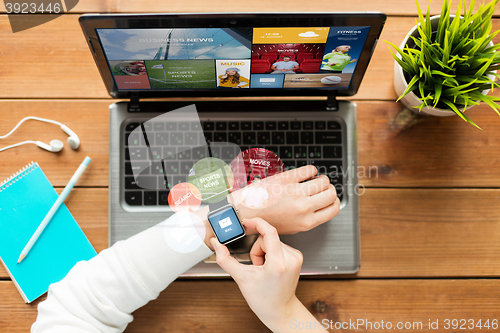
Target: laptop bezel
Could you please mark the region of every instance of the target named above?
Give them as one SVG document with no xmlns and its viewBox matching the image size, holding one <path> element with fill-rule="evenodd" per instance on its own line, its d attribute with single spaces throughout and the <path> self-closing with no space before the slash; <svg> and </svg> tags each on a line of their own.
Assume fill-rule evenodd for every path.
<svg viewBox="0 0 500 333">
<path fill-rule="evenodd" d="M 108 92 L 113 98 L 128 99 L 134 96 L 141 98 L 190 97 L 242 97 L 265 96 L 325 96 L 329 95 L 346 96 L 352 96 L 357 92 L 363 78 L 386 19 L 386 15 L 382 13 L 282 13 L 223 13 L 150 14 L 142 13 L 140 14 L 88 14 L 81 16 L 79 20 L 92 54 Z M 357 63 L 350 85 L 347 89 L 311 88 L 262 89 L 229 89 L 225 90 L 211 89 L 197 90 L 193 89 L 179 90 L 119 90 L 116 85 L 97 34 L 96 29 L 125 29 L 192 28 L 277 27 L 333 27 L 331 26 L 348 27 L 370 26 L 369 32 Z"/>
</svg>

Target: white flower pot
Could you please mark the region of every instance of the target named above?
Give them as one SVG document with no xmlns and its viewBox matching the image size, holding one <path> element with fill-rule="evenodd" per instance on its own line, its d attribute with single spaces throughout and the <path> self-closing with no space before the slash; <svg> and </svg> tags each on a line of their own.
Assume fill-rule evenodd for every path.
<svg viewBox="0 0 500 333">
<path fill-rule="evenodd" d="M 408 83 L 404 77 L 402 67 L 394 60 L 394 87 L 397 97 L 401 96 L 408 86 Z M 410 92 L 400 100 L 408 109 L 419 114 L 419 109 L 413 106 L 418 106 L 422 103 L 413 92 Z M 453 111 L 446 109 L 427 107 L 423 107 L 420 112 L 428 115 L 441 116 L 450 116 L 457 115 Z M 400 49 L 403 49 L 406 45 L 411 36 L 417 37 L 418 33 L 417 26 L 414 26 L 408 33 L 400 45 Z M 430 17 L 432 29 L 436 29 L 439 21 L 440 15 Z M 485 95 L 490 91 L 488 89 L 481 92 Z M 465 109 L 467 110 L 473 106 L 472 104 Z M 490 42 L 490 46 L 492 46 L 493 42 Z M 399 58 L 400 54 L 396 54 Z M 493 78 L 495 77 L 491 76 L 489 77 Z"/>
</svg>

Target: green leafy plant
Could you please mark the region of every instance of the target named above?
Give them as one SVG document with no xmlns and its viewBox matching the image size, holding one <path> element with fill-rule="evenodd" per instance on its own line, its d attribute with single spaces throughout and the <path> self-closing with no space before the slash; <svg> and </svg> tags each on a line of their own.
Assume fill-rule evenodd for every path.
<svg viewBox="0 0 500 333">
<path fill-rule="evenodd" d="M 409 85 L 397 101 L 412 91 L 422 103 L 417 108 L 429 107 L 447 109 L 452 110 L 463 119 L 479 128 L 473 121 L 462 112 L 468 106 L 485 102 L 500 115 L 500 105 L 496 103 L 500 98 L 481 94 L 483 90 L 500 87 L 493 79 L 500 76 L 494 72 L 499 69 L 500 55 L 496 50 L 500 48 L 500 43 L 493 46 L 488 45 L 500 31 L 491 33 L 492 27 L 491 19 L 495 9 L 496 3 L 500 0 L 494 0 L 486 5 L 481 5 L 476 13 L 473 13 L 474 5 L 474 0 L 472 0 L 467 11 L 465 0 L 459 2 L 455 16 L 451 15 L 451 0 L 444 0 L 437 29 L 432 30 L 430 16 L 430 2 L 425 18 L 417 0 L 418 20 L 416 20 L 418 33 L 410 39 L 402 50 L 392 43 L 388 42 L 398 53 L 390 52 L 402 69 Z"/>
</svg>

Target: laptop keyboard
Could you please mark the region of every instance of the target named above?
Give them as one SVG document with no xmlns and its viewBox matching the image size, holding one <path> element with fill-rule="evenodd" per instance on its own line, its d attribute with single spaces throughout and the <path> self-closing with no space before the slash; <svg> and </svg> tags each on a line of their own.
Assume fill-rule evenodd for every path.
<svg viewBox="0 0 500 333">
<path fill-rule="evenodd" d="M 124 185 L 124 199 L 129 206 L 168 206 L 169 188 L 186 181 L 189 171 L 195 162 L 209 156 L 207 146 L 196 146 L 207 142 L 221 143 L 228 142 L 238 145 L 242 151 L 251 148 L 266 148 L 280 157 L 288 170 L 310 164 L 315 165 L 318 169 L 318 173 L 328 175 L 332 184 L 336 187 L 338 196 L 342 201 L 343 195 L 343 170 L 342 159 L 343 155 L 342 128 L 341 123 L 333 120 L 323 121 L 302 121 L 281 119 L 274 121 L 201 121 L 203 133 L 200 132 L 199 123 L 189 122 L 168 123 L 164 122 L 142 122 L 147 138 L 131 131 L 142 125 L 140 122 L 130 122 L 125 126 Z M 237 153 L 232 145 L 212 148 L 212 156 L 229 163 L 236 157 Z M 143 168 L 151 165 L 146 174 L 141 173 L 140 184 L 135 180 L 133 167 Z M 162 168 L 171 176 L 173 184 L 166 184 Z M 162 156 L 169 156 L 165 160 L 161 161 Z"/>
</svg>

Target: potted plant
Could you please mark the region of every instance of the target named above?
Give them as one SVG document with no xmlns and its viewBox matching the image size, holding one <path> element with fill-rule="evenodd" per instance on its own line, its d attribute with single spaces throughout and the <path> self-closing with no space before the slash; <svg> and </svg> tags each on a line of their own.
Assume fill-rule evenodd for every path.
<svg viewBox="0 0 500 333">
<path fill-rule="evenodd" d="M 397 52 L 390 50 L 395 60 L 395 70 L 394 83 L 396 92 L 403 104 L 411 110 L 439 116 L 459 115 L 461 118 L 479 128 L 463 111 L 482 102 L 486 103 L 499 114 L 500 105 L 495 103 L 500 97 L 488 96 L 489 89 L 500 86 L 493 80 L 498 76 L 495 71 L 499 68 L 500 54 L 495 51 L 500 48 L 500 44 L 493 45 L 492 40 L 500 31 L 491 33 L 492 25 L 491 20 L 496 4 L 499 0 L 493 0 L 489 4 L 480 6 L 477 12 L 473 14 L 474 0 L 472 0 L 468 10 L 464 1 L 459 2 L 455 16 L 451 14 L 451 0 L 444 0 L 440 15 L 431 17 L 429 5 L 425 18 L 417 1 L 418 19 L 417 24 L 407 35 L 400 47 L 388 42 Z"/>
</svg>

